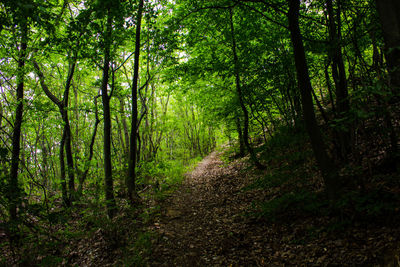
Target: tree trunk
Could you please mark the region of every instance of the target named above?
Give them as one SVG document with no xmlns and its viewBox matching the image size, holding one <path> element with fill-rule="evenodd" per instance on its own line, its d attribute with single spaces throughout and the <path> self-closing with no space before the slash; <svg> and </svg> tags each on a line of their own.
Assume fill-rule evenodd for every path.
<svg viewBox="0 0 400 267">
<path fill-rule="evenodd" d="M 71 85 L 73 89 L 74 95 L 74 108 L 73 112 L 74 122 L 74 133 L 75 139 L 71 138 L 74 144 L 73 143 L 74 150 L 73 154 L 74 154 L 75 167 L 74 172 L 78 177 L 78 182 L 80 181 L 79 180 L 82 175 L 82 171 L 79 166 L 80 156 L 79 134 L 79 127 L 81 124 L 79 113 L 79 105 L 78 90 L 77 86 L 73 86 Z"/>
<path fill-rule="evenodd" d="M 124 138 L 124 147 L 123 149 L 126 156 L 126 161 L 129 157 L 129 133 L 126 119 L 125 112 L 125 108 L 124 99 L 122 98 L 119 99 L 120 103 L 120 110 L 121 120 L 123 128 Z"/>
<path fill-rule="evenodd" d="M 67 206 L 70 204 L 74 197 L 75 191 L 75 181 L 74 167 L 72 147 L 72 139 L 70 126 L 68 114 L 69 93 L 76 65 L 76 58 L 74 58 L 74 61 L 70 67 L 64 91 L 63 100 L 59 100 L 55 95 L 54 96 L 46 84 L 44 79 L 44 75 L 39 66 L 37 62 L 33 60 L 33 64 L 37 74 L 39 78 L 40 83 L 43 90 L 47 96 L 52 102 L 58 106 L 62 119 L 64 123 L 63 136 L 64 145 L 63 146 L 65 149 L 67 161 L 67 170 L 69 181 L 68 180 L 69 192 L 69 197 L 68 197 L 71 201 L 66 202 Z M 64 161 L 64 159 L 61 160 Z"/>
<path fill-rule="evenodd" d="M 375 0 L 377 8 L 381 23 L 385 45 L 385 56 L 390 79 L 390 84 L 392 91 L 396 97 L 396 101 L 399 95 L 400 83 L 400 2 L 397 0 Z"/>
<path fill-rule="evenodd" d="M 67 187 L 66 180 L 66 174 L 64 156 L 64 148 L 65 146 L 66 132 L 64 127 L 63 131 L 62 138 L 60 142 L 59 158 L 60 164 L 60 178 L 61 182 L 62 198 L 65 206 L 70 207 L 71 205 L 70 198 L 69 200 Z"/>
<path fill-rule="evenodd" d="M 240 119 L 238 115 L 236 115 L 236 126 L 238 134 L 239 148 L 239 155 L 240 157 L 244 157 L 245 155 L 245 147 L 243 137 L 241 125 L 241 123 Z"/>
<path fill-rule="evenodd" d="M 132 84 L 132 118 L 131 122 L 130 145 L 129 161 L 128 166 L 128 176 L 126 181 L 128 190 L 128 197 L 132 205 L 137 198 L 136 187 L 135 189 L 136 177 L 136 172 L 137 142 L 137 138 L 138 130 L 137 132 L 138 114 L 137 106 L 138 98 L 138 90 L 139 68 L 140 47 L 141 33 L 141 24 L 143 8 L 143 0 L 139 0 L 139 4 L 137 17 L 136 36 L 135 48 L 134 63 L 134 74 Z"/>
<path fill-rule="evenodd" d="M 329 96 L 329 100 L 332 107 L 332 110 L 335 114 L 336 110 L 335 103 L 333 99 L 334 99 L 333 97 L 332 86 L 328 70 L 329 68 L 330 62 L 329 62 L 325 65 L 324 69 L 324 73 Z"/>
<path fill-rule="evenodd" d="M 327 8 L 329 19 L 329 23 L 330 49 L 330 53 L 332 60 L 332 74 L 336 87 L 336 105 L 339 113 L 348 112 L 349 108 L 348 92 L 347 85 L 347 80 L 346 75 L 341 48 L 341 43 L 340 36 L 337 32 L 341 32 L 340 23 L 338 23 L 338 30 L 336 26 L 332 0 L 327 0 Z M 340 11 L 338 11 L 337 19 L 340 21 Z M 340 1 L 337 1 L 339 5 L 338 10 L 340 10 Z"/>
<path fill-rule="evenodd" d="M 64 110 L 65 115 L 64 116 L 64 125 L 66 134 L 65 139 L 65 146 L 67 165 L 67 171 L 69 180 L 68 181 L 69 197 L 72 201 L 74 200 L 75 188 L 75 181 L 74 166 L 72 150 L 72 146 L 71 144 L 72 142 L 70 125 L 68 117 L 68 111 Z"/>
<path fill-rule="evenodd" d="M 137 137 L 137 149 L 136 164 L 139 164 L 141 155 L 142 144 L 140 136 L 140 132 L 138 128 Z"/>
<path fill-rule="evenodd" d="M 11 222 L 17 220 L 17 207 L 20 203 L 20 189 L 18 183 L 19 158 L 20 154 L 20 143 L 23 114 L 24 88 L 25 68 L 27 41 L 28 29 L 26 24 L 22 26 L 21 33 L 21 42 L 18 59 L 17 80 L 17 105 L 15 113 L 15 119 L 12 137 L 12 155 L 10 172 L 9 181 L 9 210 Z"/>
<path fill-rule="evenodd" d="M 104 163 L 105 181 L 105 187 L 106 203 L 108 215 L 111 219 L 115 214 L 116 206 L 113 189 L 112 165 L 111 158 L 111 125 L 110 102 L 110 98 L 108 94 L 109 68 L 110 70 L 110 50 L 111 44 L 112 22 L 111 15 L 108 9 L 107 25 L 104 39 L 105 39 L 104 61 L 103 68 L 103 75 L 102 80 L 101 89 L 103 108 L 103 122 L 104 124 L 103 129 L 104 133 L 103 150 Z"/>
<path fill-rule="evenodd" d="M 0 130 L 2 128 L 2 124 L 3 114 L 3 108 L 1 102 L 0 103 Z"/>
<path fill-rule="evenodd" d="M 330 48 L 329 54 L 332 59 L 332 76 L 335 84 L 336 92 L 336 98 L 337 116 L 339 119 L 343 119 L 349 111 L 348 91 L 346 74 L 343 59 L 341 48 L 340 31 L 341 33 L 340 16 L 340 1 L 337 1 L 338 7 L 338 12 L 337 17 L 338 21 L 338 30 L 336 26 L 332 0 L 326 0 L 329 19 L 329 26 Z M 344 129 L 338 129 L 336 130 L 339 141 L 339 155 L 343 160 L 347 160 L 347 156 L 350 151 L 350 125 L 346 124 Z"/>
<path fill-rule="evenodd" d="M 400 87 L 400 2 L 397 0 L 375 0 L 381 23 L 385 45 L 384 51 L 390 80 L 389 85 L 393 95 L 389 101 L 389 110 L 385 111 L 385 120 L 389 129 L 391 144 L 391 155 L 396 163 L 397 170 L 400 168 L 398 150 L 398 131 L 393 127 L 390 109 L 393 109 L 394 116 L 398 117 L 398 110 L 395 105 L 400 101 L 400 93 L 399 95 Z"/>
<path fill-rule="evenodd" d="M 299 14 L 300 0 L 288 0 L 289 6 L 288 19 L 289 23 L 289 27 L 294 53 L 298 84 L 300 90 L 303 113 L 305 124 L 311 143 L 314 154 L 318 165 L 321 171 L 326 187 L 326 191 L 331 199 L 335 199 L 340 188 L 339 177 L 335 166 L 326 151 L 325 145 L 316 120 L 315 115 L 312 98 L 312 90 L 306 58 L 299 25 Z"/>
<path fill-rule="evenodd" d="M 82 195 L 83 185 L 86 179 L 88 173 L 90 169 L 90 164 L 93 157 L 94 151 L 94 146 L 97 133 L 98 125 L 100 124 L 100 120 L 98 114 L 97 98 L 100 96 L 96 96 L 94 99 L 95 109 L 95 123 L 91 139 L 91 142 L 89 146 L 89 156 L 86 162 L 85 163 L 85 168 L 83 173 L 81 177 L 80 178 L 78 190 L 77 190 L 79 195 Z"/>
<path fill-rule="evenodd" d="M 248 133 L 249 129 L 249 120 L 248 111 L 245 105 L 244 100 L 243 94 L 241 86 L 240 75 L 240 70 L 239 61 L 236 49 L 236 42 L 233 21 L 233 13 L 232 9 L 229 9 L 230 15 L 230 26 L 232 42 L 232 51 L 234 60 L 235 78 L 236 88 L 239 101 L 243 114 L 244 118 L 243 139 L 245 145 L 249 153 L 251 158 L 255 165 L 259 169 L 265 169 L 266 167 L 260 163 L 254 151 L 249 142 L 249 137 Z"/>
</svg>

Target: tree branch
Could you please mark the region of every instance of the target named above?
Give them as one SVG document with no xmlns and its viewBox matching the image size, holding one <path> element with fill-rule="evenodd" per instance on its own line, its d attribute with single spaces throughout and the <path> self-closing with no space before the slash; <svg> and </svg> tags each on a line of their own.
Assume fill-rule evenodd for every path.
<svg viewBox="0 0 400 267">
<path fill-rule="evenodd" d="M 43 90 L 50 100 L 54 103 L 60 108 L 64 107 L 63 106 L 63 103 L 51 92 L 45 82 L 43 73 L 40 68 L 37 62 L 33 59 L 33 64 L 36 71 L 36 73 L 39 78 L 40 83 Z"/>
</svg>

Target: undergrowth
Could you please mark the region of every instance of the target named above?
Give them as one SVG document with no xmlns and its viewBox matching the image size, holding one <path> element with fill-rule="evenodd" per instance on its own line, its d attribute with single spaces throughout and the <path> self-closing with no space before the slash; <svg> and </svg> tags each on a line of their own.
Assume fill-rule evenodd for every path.
<svg viewBox="0 0 400 267">
<path fill-rule="evenodd" d="M 114 219 L 109 219 L 105 209 L 103 196 L 98 194 L 98 184 L 94 182 L 85 188 L 82 197 L 74 203 L 73 208 L 66 208 L 61 206 L 57 196 L 53 196 L 54 201 L 47 206 L 33 201 L 26 203 L 24 210 L 20 212 L 20 221 L 17 228 L 13 228 L 0 220 L 2 228 L 7 230 L 8 239 L 0 241 L 0 248 L 5 251 L 0 257 L 0 266 L 18 265 L 25 266 L 36 266 L 85 265 L 89 262 L 96 265 L 96 257 L 99 264 L 110 264 L 124 266 L 143 266 L 151 253 L 151 242 L 153 233 L 148 231 L 146 225 L 151 224 L 152 220 L 161 213 L 159 202 L 171 195 L 182 182 L 185 173 L 193 169 L 200 158 L 191 159 L 189 166 L 177 161 L 170 161 L 142 164 L 139 169 L 138 184 L 142 203 L 132 209 L 124 198 L 117 198 L 118 211 Z M 116 178 L 116 187 L 122 187 L 123 180 Z M 11 234 L 18 232 L 18 236 Z"/>
<path fill-rule="evenodd" d="M 275 222 L 279 221 L 283 223 L 310 217 L 327 218 L 330 222 L 327 227 L 332 230 L 342 229 L 354 223 L 393 223 L 398 219 L 398 215 L 400 199 L 398 195 L 383 184 L 374 183 L 377 177 L 371 177 L 365 188 L 345 188 L 336 200 L 328 199 L 325 193 L 322 179 L 316 165 L 306 132 L 301 128 L 280 127 L 265 144 L 257 148 L 257 153 L 264 164 L 268 166 L 267 171 L 256 175 L 258 178 L 243 190 L 263 190 L 266 196 L 263 201 L 254 202 L 248 216 L 255 218 Z"/>
</svg>

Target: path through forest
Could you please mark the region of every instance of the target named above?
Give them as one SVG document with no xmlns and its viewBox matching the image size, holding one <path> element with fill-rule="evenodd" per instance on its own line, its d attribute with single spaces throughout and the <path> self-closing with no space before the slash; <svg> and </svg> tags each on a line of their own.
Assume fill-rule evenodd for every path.
<svg viewBox="0 0 400 267">
<path fill-rule="evenodd" d="M 217 152 L 213 152 L 202 161 L 192 173 L 188 174 L 183 185 L 166 204 L 164 217 L 154 224 L 154 228 L 159 234 L 159 240 L 153 252 L 151 265 L 158 266 L 226 266 L 230 264 L 246 266 L 254 266 L 262 263 L 261 250 L 261 243 L 253 238 L 258 235 L 246 233 L 250 229 L 246 224 L 246 219 L 242 216 L 248 206 L 254 198 L 247 193 L 242 193 L 241 189 L 247 182 L 246 177 L 242 177 L 235 165 L 224 166 Z M 258 237 L 261 241 L 262 232 Z"/>
</svg>

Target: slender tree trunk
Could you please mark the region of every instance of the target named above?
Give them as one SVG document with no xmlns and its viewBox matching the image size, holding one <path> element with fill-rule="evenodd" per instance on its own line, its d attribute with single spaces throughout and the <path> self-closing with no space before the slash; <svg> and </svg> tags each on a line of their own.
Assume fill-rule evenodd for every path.
<svg viewBox="0 0 400 267">
<path fill-rule="evenodd" d="M 384 51 L 390 80 L 389 84 L 393 96 L 392 96 L 388 102 L 389 109 L 385 111 L 385 122 L 389 130 L 389 135 L 391 142 L 391 156 L 396 163 L 397 169 L 400 169 L 399 162 L 398 132 L 393 125 L 391 116 L 398 117 L 398 109 L 396 106 L 400 100 L 400 25 L 400 1 L 396 0 L 375 0 L 381 23 L 385 44 Z M 392 115 L 390 109 L 392 109 Z"/>
<path fill-rule="evenodd" d="M 93 157 L 94 151 L 94 146 L 97 133 L 98 125 L 100 124 L 100 120 L 98 114 L 97 98 L 100 96 L 96 96 L 94 99 L 95 107 L 95 123 L 91 139 L 91 142 L 89 146 L 89 156 L 86 162 L 85 163 L 85 168 L 83 173 L 81 177 L 80 178 L 78 190 L 77 190 L 79 195 L 82 195 L 83 185 L 86 179 L 88 173 L 90 169 L 90 164 Z"/>
<path fill-rule="evenodd" d="M 329 68 L 330 63 L 328 62 L 325 67 L 324 70 L 324 71 L 326 82 L 327 90 L 328 88 L 329 100 L 330 101 L 332 108 L 332 110 L 335 114 L 336 110 L 333 94 L 332 90 L 332 86 L 328 70 Z"/>
<path fill-rule="evenodd" d="M 49 167 L 48 156 L 48 151 L 47 147 L 45 143 L 45 138 L 44 127 L 42 127 L 42 133 L 39 137 L 38 135 L 41 151 L 42 152 L 40 152 L 43 165 L 40 169 L 40 175 L 41 175 L 43 179 L 42 181 L 43 187 L 48 188 Z"/>
<path fill-rule="evenodd" d="M 123 141 L 122 130 L 120 120 L 118 115 L 115 115 L 115 117 L 117 128 L 118 134 L 117 134 L 119 141 L 118 152 L 119 160 L 122 165 L 126 165 L 125 164 L 127 157 L 126 158 L 125 144 L 124 139 Z"/>
<path fill-rule="evenodd" d="M 68 193 L 66 179 L 66 174 L 64 156 L 64 150 L 65 146 L 66 132 L 64 127 L 63 131 L 62 138 L 60 142 L 59 158 L 60 164 L 60 178 L 61 182 L 62 198 L 65 206 L 69 207 L 70 206 L 71 206 L 70 198 L 68 197 Z"/>
<path fill-rule="evenodd" d="M 346 74 L 343 60 L 340 36 L 341 29 L 340 18 L 340 7 L 341 3 L 340 0 L 337 1 L 338 9 L 338 13 L 337 17 L 338 23 L 338 27 L 336 27 L 335 19 L 332 0 L 326 0 L 329 19 L 329 27 L 330 45 L 331 47 L 329 52 L 332 59 L 332 75 L 335 83 L 336 91 L 336 104 L 338 115 L 337 113 L 338 118 L 343 119 L 348 112 L 350 107 L 348 97 L 348 90 Z M 346 160 L 351 147 L 350 140 L 350 125 L 346 124 L 344 129 L 338 129 L 336 130 L 339 141 L 339 156 L 344 160 Z"/>
<path fill-rule="evenodd" d="M 17 220 L 17 208 L 21 201 L 20 198 L 20 189 L 18 183 L 19 158 L 20 156 L 20 144 L 23 115 L 24 88 L 25 68 L 28 28 L 25 21 L 25 23 L 22 27 L 21 32 L 21 43 L 18 58 L 17 81 L 17 105 L 15 113 L 15 119 L 13 131 L 12 136 L 12 155 L 10 172 L 9 181 L 9 210 L 11 222 Z"/>
<path fill-rule="evenodd" d="M 314 90 L 312 90 L 312 95 L 316 103 L 318 108 L 325 123 L 328 124 L 329 121 L 327 116 L 317 96 L 318 95 L 316 95 Z"/>
<path fill-rule="evenodd" d="M 128 197 L 132 205 L 137 198 L 136 187 L 135 185 L 136 181 L 136 167 L 137 159 L 136 161 L 137 153 L 137 140 L 138 130 L 137 132 L 138 114 L 137 106 L 138 98 L 138 90 L 139 68 L 140 51 L 141 29 L 141 24 L 143 8 L 144 1 L 140 0 L 138 10 L 137 16 L 136 37 L 135 47 L 134 64 L 134 74 L 132 84 L 132 119 L 131 123 L 130 144 L 130 148 L 128 170 L 128 176 L 126 181 L 128 190 Z"/>
<path fill-rule="evenodd" d="M 64 126 L 66 131 L 66 146 L 65 144 L 67 164 L 68 168 L 67 171 L 69 179 L 68 183 L 69 187 L 69 197 L 71 201 L 74 199 L 75 189 L 75 180 L 74 165 L 72 147 L 72 137 L 71 130 L 68 113 L 69 101 L 69 94 L 72 81 L 76 65 L 76 58 L 70 67 L 68 76 L 65 87 L 63 99 L 63 109 L 62 114 L 64 122 Z"/>
<path fill-rule="evenodd" d="M 232 9 L 229 9 L 230 15 L 230 26 L 232 42 L 232 51 L 234 59 L 235 77 L 236 87 L 237 93 L 239 100 L 240 105 L 243 113 L 244 119 L 243 137 L 244 143 L 249 153 L 252 160 L 258 169 L 265 169 L 266 167 L 261 164 L 258 159 L 254 151 L 249 142 L 249 133 L 248 135 L 249 127 L 249 120 L 248 111 L 245 105 L 244 100 L 243 94 L 241 86 L 240 75 L 240 70 L 239 61 L 236 49 L 236 42 L 234 29 L 233 18 L 233 13 Z"/>
<path fill-rule="evenodd" d="M 2 128 L 2 124 L 3 114 L 3 107 L 0 101 L 0 130 Z"/>
<path fill-rule="evenodd" d="M 69 181 L 68 179 L 69 198 L 74 201 L 75 185 L 74 162 L 73 159 L 72 147 L 71 142 L 72 144 L 71 132 L 70 125 L 68 117 L 68 115 L 65 115 L 65 117 L 64 121 L 65 125 L 64 125 L 66 133 L 65 144 L 66 157 L 67 163 L 67 170 Z M 64 113 L 66 114 L 69 112 L 65 110 Z"/>
<path fill-rule="evenodd" d="M 329 19 L 329 24 L 330 46 L 330 52 L 332 60 L 332 74 L 336 87 L 336 104 L 339 113 L 348 112 L 349 108 L 348 92 L 347 85 L 347 81 L 342 52 L 341 45 L 341 41 L 338 32 L 341 32 L 340 23 L 338 23 L 338 30 L 336 26 L 332 0 L 327 0 L 327 7 Z M 340 11 L 337 17 L 338 21 L 340 21 Z M 337 1 L 339 6 L 337 10 L 340 10 L 340 5 L 340 1 Z"/>
<path fill-rule="evenodd" d="M 340 188 L 339 177 L 335 166 L 326 151 L 326 147 L 316 120 L 315 115 L 312 98 L 312 90 L 306 58 L 299 25 L 299 14 L 300 0 L 288 0 L 289 6 L 288 19 L 289 23 L 289 27 L 294 53 L 297 76 L 301 97 L 303 111 L 303 115 L 306 127 L 317 163 L 321 171 L 326 187 L 326 191 L 331 199 L 335 199 Z"/>
<path fill-rule="evenodd" d="M 377 8 L 381 23 L 385 45 L 385 56 L 390 79 L 390 84 L 392 91 L 396 97 L 396 100 L 398 100 L 400 85 L 400 2 L 397 0 L 375 0 Z"/>
<path fill-rule="evenodd" d="M 138 128 L 137 139 L 137 149 L 136 164 L 138 165 L 140 161 L 141 152 L 142 146 L 141 138 L 140 137 L 140 132 Z"/>
<path fill-rule="evenodd" d="M 121 120 L 123 128 L 124 138 L 124 153 L 126 156 L 126 161 L 129 157 L 129 133 L 126 119 L 125 112 L 125 107 L 124 100 L 121 98 L 119 99 L 120 103 L 120 110 Z"/>
<path fill-rule="evenodd" d="M 240 157 L 244 157 L 245 153 L 245 147 L 244 143 L 242 130 L 241 123 L 239 116 L 240 115 L 236 115 L 236 119 L 235 117 L 236 123 L 236 128 L 238 133 L 239 149 L 239 155 Z"/>
<path fill-rule="evenodd" d="M 69 93 L 76 65 L 76 57 L 70 67 L 64 90 L 63 100 L 62 101 L 52 94 L 52 93 L 46 84 L 44 79 L 44 75 L 36 61 L 33 62 L 34 67 L 39 78 L 40 83 L 43 90 L 47 96 L 52 102 L 58 106 L 62 119 L 64 123 L 63 138 L 64 143 L 63 147 L 65 148 L 67 163 L 68 182 L 69 192 L 69 197 L 71 201 L 66 202 L 67 206 L 69 206 L 74 197 L 75 191 L 75 182 L 74 165 L 72 147 L 72 139 L 69 118 L 68 113 Z M 64 161 L 64 158 L 61 160 Z"/>
<path fill-rule="evenodd" d="M 80 181 L 79 180 L 82 175 L 81 170 L 79 165 L 80 155 L 79 134 L 79 126 L 82 125 L 80 120 L 79 111 L 79 107 L 78 88 L 75 86 L 71 85 L 73 89 L 74 95 L 74 111 L 73 109 L 74 115 L 74 134 L 75 138 L 71 141 L 73 141 L 74 153 L 73 151 L 75 165 L 74 166 L 74 172 L 78 177 L 78 182 Z"/>
<path fill-rule="evenodd" d="M 144 117 L 145 121 L 144 128 L 141 133 L 142 135 L 141 139 L 142 143 L 142 149 L 141 156 L 143 161 L 147 160 L 148 158 L 147 153 L 148 155 L 148 150 L 146 153 L 146 149 L 148 145 L 148 138 L 149 134 L 148 132 L 149 126 L 148 115 L 149 103 L 148 90 L 149 92 L 150 81 L 148 81 L 145 86 L 144 90 L 145 90 L 143 98 L 142 104 L 145 108 L 145 112 Z M 146 59 L 146 71 L 147 79 L 150 79 L 150 63 L 151 57 L 150 50 L 150 46 L 148 45 L 146 50 L 147 54 Z M 147 34 L 147 42 L 150 43 L 150 36 L 151 35 Z"/>
<path fill-rule="evenodd" d="M 112 18 L 108 9 L 107 19 L 107 23 L 105 35 L 105 47 L 104 54 L 103 75 L 101 87 L 102 100 L 103 106 L 103 122 L 104 124 L 103 129 L 104 133 L 103 150 L 104 165 L 105 179 L 105 186 L 106 204 L 109 218 L 112 218 L 115 214 L 116 206 L 113 189 L 112 164 L 111 159 L 111 125 L 110 102 L 110 98 L 108 94 L 109 68 L 110 70 L 110 49 L 111 45 L 112 23 Z"/>
</svg>

